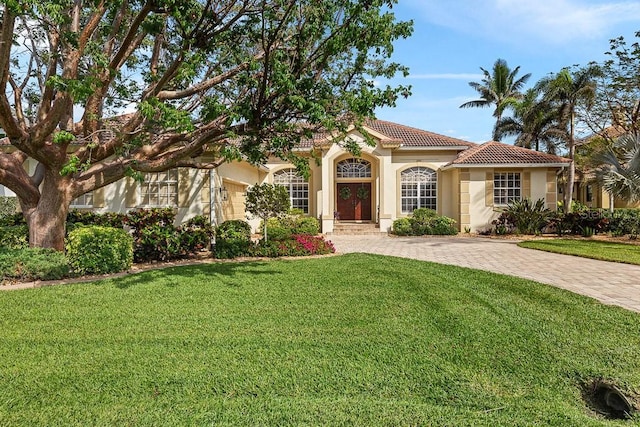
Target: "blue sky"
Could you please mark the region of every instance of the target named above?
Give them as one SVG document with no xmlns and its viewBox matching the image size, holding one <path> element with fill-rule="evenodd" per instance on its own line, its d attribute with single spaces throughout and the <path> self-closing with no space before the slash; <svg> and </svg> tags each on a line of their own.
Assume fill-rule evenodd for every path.
<svg viewBox="0 0 640 427">
<path fill-rule="evenodd" d="M 396 108 L 380 109 L 376 113 L 379 118 L 474 142 L 490 141 L 494 121 L 491 108 L 458 108 L 462 103 L 477 98 L 477 93 L 467 84 L 471 81 L 480 81 L 482 77 L 480 67 L 490 70 L 497 57 L 505 59 L 511 68 L 520 67 L 519 75 L 532 74 L 527 87 L 531 86 L 541 78 L 562 68 L 576 64 L 585 65 L 591 61 L 603 61 L 611 39 L 623 35 L 628 42 L 638 41 L 633 35 L 640 30 L 640 2 L 620 0 L 601 1 L 593 0 L 400 0 L 393 10 L 399 20 L 414 20 L 414 32 L 411 38 L 396 42 L 393 60 L 409 67 L 410 77 L 394 79 L 393 83 L 411 84 L 413 95 L 408 99 L 399 99 Z"/>
</svg>

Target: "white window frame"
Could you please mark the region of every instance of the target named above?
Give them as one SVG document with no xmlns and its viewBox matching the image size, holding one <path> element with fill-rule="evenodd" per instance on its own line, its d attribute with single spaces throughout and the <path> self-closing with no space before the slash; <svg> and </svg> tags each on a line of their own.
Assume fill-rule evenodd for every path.
<svg viewBox="0 0 640 427">
<path fill-rule="evenodd" d="M 411 214 L 416 208 L 425 208 L 437 210 L 437 172 L 431 168 L 420 166 L 414 166 L 401 171 L 400 187 L 401 201 L 401 212 L 404 214 Z"/>
<path fill-rule="evenodd" d="M 279 170 L 274 173 L 274 184 L 281 185 L 287 189 L 289 196 L 291 208 L 302 210 L 305 214 L 309 214 L 309 183 L 299 174 L 297 170 L 293 168 Z"/>
<path fill-rule="evenodd" d="M 495 206 L 506 206 L 513 201 L 517 201 L 522 200 L 522 174 L 519 172 L 494 172 L 494 179 L 493 200 Z"/>
<path fill-rule="evenodd" d="M 146 207 L 178 207 L 179 177 L 178 169 L 170 169 L 164 172 L 146 173 L 144 176 L 144 181 L 139 186 L 140 194 L 141 206 Z"/>
<path fill-rule="evenodd" d="M 70 208 L 94 208 L 94 197 L 93 190 L 82 195 L 71 201 Z"/>
<path fill-rule="evenodd" d="M 336 168 L 336 178 L 372 178 L 372 170 L 371 163 L 367 160 L 356 158 L 350 158 L 341 161 L 337 163 Z"/>
</svg>

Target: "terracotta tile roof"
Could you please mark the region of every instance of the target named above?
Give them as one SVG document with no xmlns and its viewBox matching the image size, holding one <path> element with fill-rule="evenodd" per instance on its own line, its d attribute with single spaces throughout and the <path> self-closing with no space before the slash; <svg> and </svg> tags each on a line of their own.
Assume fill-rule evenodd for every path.
<svg viewBox="0 0 640 427">
<path fill-rule="evenodd" d="M 569 164 L 570 160 L 565 158 L 529 149 L 506 144 L 494 141 L 490 141 L 460 153 L 458 157 L 446 166 L 455 165 L 479 165 L 490 164 L 494 165 L 523 164 Z"/>
<path fill-rule="evenodd" d="M 465 149 L 467 147 L 475 147 L 477 144 L 427 131 L 382 120 L 369 120 L 364 122 L 364 127 L 383 136 L 383 142 L 395 142 L 399 144 L 403 147 L 427 147 L 431 148 L 436 147 Z M 299 145 L 299 149 L 309 149 L 318 144 L 327 141 L 331 134 L 326 132 L 316 132 L 312 139 L 303 140 Z"/>
<path fill-rule="evenodd" d="M 423 130 L 382 120 L 370 120 L 365 123 L 365 126 L 394 140 L 400 141 L 404 147 L 474 147 L 478 144 L 454 138 Z"/>
</svg>

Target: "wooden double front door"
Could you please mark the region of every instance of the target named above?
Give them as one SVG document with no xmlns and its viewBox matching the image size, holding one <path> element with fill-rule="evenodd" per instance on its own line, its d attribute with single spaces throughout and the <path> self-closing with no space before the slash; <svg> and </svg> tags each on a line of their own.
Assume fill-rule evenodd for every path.
<svg viewBox="0 0 640 427">
<path fill-rule="evenodd" d="M 337 183 L 337 219 L 342 220 L 355 220 L 370 221 L 372 218 L 371 193 L 371 183 Z"/>
</svg>

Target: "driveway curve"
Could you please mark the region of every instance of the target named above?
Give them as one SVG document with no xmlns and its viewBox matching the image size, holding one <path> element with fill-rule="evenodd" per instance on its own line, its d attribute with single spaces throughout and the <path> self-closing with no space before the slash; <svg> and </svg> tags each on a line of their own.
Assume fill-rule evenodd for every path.
<svg viewBox="0 0 640 427">
<path fill-rule="evenodd" d="M 334 243 L 337 252 L 342 253 L 360 252 L 402 257 L 472 268 L 520 277 L 551 285 L 594 298 L 606 304 L 619 306 L 640 313 L 640 266 L 601 261 L 578 257 L 551 253 L 518 247 L 516 241 L 471 237 L 403 237 L 367 235 L 362 236 L 332 235 L 327 237 Z"/>
</svg>

